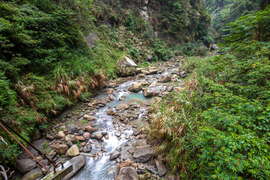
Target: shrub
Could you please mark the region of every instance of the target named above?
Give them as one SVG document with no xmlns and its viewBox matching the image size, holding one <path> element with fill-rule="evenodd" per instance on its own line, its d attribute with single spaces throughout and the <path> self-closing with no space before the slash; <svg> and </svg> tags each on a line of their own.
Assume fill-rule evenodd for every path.
<svg viewBox="0 0 270 180">
<path fill-rule="evenodd" d="M 160 60 L 164 61 L 169 60 L 172 56 L 172 52 L 168 46 L 166 45 L 164 41 L 159 40 L 155 40 L 152 45 L 153 53 L 154 55 L 153 60 Z"/>
</svg>

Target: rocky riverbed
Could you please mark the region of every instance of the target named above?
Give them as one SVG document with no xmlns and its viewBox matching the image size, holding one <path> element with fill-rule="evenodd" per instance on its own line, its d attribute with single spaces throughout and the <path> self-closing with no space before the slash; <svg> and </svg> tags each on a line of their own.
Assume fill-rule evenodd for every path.
<svg viewBox="0 0 270 180">
<path fill-rule="evenodd" d="M 77 174 L 72 177 L 73 180 L 111 180 L 115 179 L 122 180 L 151 179 L 178 179 L 174 176 L 170 176 L 164 162 L 162 157 L 155 153 L 155 149 L 147 140 L 147 130 L 149 122 L 149 112 L 152 104 L 160 100 L 162 96 L 166 95 L 172 91 L 178 91 L 182 89 L 182 79 L 187 75 L 179 70 L 181 57 L 174 60 L 156 64 L 150 67 L 144 68 L 136 68 L 137 75 L 117 79 L 112 81 L 107 84 L 106 88 L 99 92 L 97 96 L 84 103 L 82 103 L 70 110 L 62 114 L 59 118 L 55 120 L 58 123 L 47 131 L 45 137 L 37 140 L 33 143 L 51 158 L 55 160 L 64 162 L 74 157 L 76 162 L 85 165 Z M 37 164 L 23 153 L 17 161 L 17 167 L 24 176 L 23 180 L 37 179 L 42 176 L 41 170 L 37 168 Z M 37 158 L 46 166 L 50 167 L 49 162 L 38 156 Z M 29 149 L 35 154 L 38 155 L 33 149 Z"/>
</svg>

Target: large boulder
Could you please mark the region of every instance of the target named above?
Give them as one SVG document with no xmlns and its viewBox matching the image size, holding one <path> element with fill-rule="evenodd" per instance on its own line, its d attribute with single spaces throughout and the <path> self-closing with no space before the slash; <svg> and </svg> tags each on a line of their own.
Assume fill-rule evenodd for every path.
<svg viewBox="0 0 270 180">
<path fill-rule="evenodd" d="M 78 172 L 81 168 L 85 166 L 86 161 L 84 156 L 79 156 L 72 158 L 69 162 L 72 164 L 73 168 L 72 172 L 71 172 L 64 177 L 63 180 L 68 180 Z"/>
<path fill-rule="evenodd" d="M 161 95 L 162 92 L 166 91 L 166 86 L 162 86 L 158 85 L 160 86 L 149 86 L 149 87 L 144 89 L 143 92 L 143 93 L 145 97 L 150 97 L 157 96 Z"/>
<path fill-rule="evenodd" d="M 139 146 L 134 149 L 133 158 L 134 158 L 136 162 L 143 163 L 147 162 L 148 161 L 155 155 L 154 150 L 150 147 L 152 146 L 145 145 L 147 146 Z"/>
<path fill-rule="evenodd" d="M 128 76 L 137 74 L 137 65 L 133 60 L 126 56 L 127 57 L 125 57 L 117 63 L 119 75 L 122 76 Z"/>
<path fill-rule="evenodd" d="M 128 67 L 137 67 L 137 65 L 133 60 L 126 56 L 126 58 L 125 56 L 121 62 L 120 60 L 120 65 L 122 65 Z"/>
<path fill-rule="evenodd" d="M 120 169 L 119 174 L 116 178 L 116 180 L 138 180 L 138 175 L 136 169 L 133 167 L 124 167 Z"/>
<path fill-rule="evenodd" d="M 31 159 L 20 159 L 16 161 L 16 167 L 18 170 L 19 171 L 23 174 L 24 174 L 30 171 L 36 167 L 37 166 L 36 162 Z"/>
<path fill-rule="evenodd" d="M 67 151 L 66 155 L 68 156 L 75 157 L 73 156 L 78 156 L 80 153 L 79 149 L 77 145 L 74 145 L 70 147 Z"/>
<path fill-rule="evenodd" d="M 54 144 L 50 146 L 59 154 L 65 154 L 68 149 L 68 145 L 64 144 L 62 144 L 56 143 L 58 144 Z"/>
<path fill-rule="evenodd" d="M 42 171 L 38 168 L 34 169 L 27 173 L 22 177 L 22 180 L 35 180 L 41 177 L 42 175 L 43 177 L 43 175 Z"/>
<path fill-rule="evenodd" d="M 128 89 L 129 91 L 137 93 L 137 92 L 141 91 L 144 86 L 148 84 L 147 82 L 134 82 Z"/>
</svg>

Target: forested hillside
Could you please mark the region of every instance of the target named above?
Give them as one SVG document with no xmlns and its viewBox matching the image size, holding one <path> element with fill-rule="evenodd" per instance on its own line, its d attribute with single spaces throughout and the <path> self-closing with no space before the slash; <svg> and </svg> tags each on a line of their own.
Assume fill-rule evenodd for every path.
<svg viewBox="0 0 270 180">
<path fill-rule="evenodd" d="M 213 36 L 218 39 L 220 39 L 222 35 L 226 34 L 226 25 L 230 22 L 234 21 L 235 20 L 241 16 L 245 15 L 251 12 L 257 11 L 261 7 L 265 6 L 264 3 L 266 3 L 259 0 L 219 0 L 221 1 L 215 0 L 204 0 L 207 9 L 211 15 L 212 19 L 211 25 L 212 29 L 211 31 Z"/>
<path fill-rule="evenodd" d="M 261 10 L 242 16 L 227 26 L 227 34 L 223 40 L 222 38 L 224 55 L 219 55 L 203 59 L 199 58 L 191 58 L 184 63 L 183 70 L 190 73 L 189 77 L 186 81 L 185 88 L 183 92 L 170 95 L 155 107 L 152 125 L 150 132 L 160 144 L 159 149 L 166 156 L 167 162 L 183 179 L 270 179 L 269 141 L 270 99 L 270 83 L 269 79 L 270 75 L 269 57 L 270 37 L 269 31 L 270 25 L 270 7 L 265 6 L 266 1 L 261 3 Z M 224 4 L 219 1 L 211 1 L 216 5 L 212 8 L 223 6 L 226 7 L 228 1 L 222 1 Z"/>
<path fill-rule="evenodd" d="M 103 86 L 105 79 L 117 78 L 117 62 L 127 54 L 139 63 L 148 60 L 167 60 L 173 56 L 174 52 L 170 48 L 171 44 L 193 43 L 199 41 L 202 48 L 203 42 L 207 41 L 209 21 L 208 17 L 201 1 L 196 2 L 179 0 L 165 2 L 157 1 L 126 1 L 122 0 L 114 1 L 71 0 L 65 1 L 37 0 L 11 1 L 0 1 L 0 109 L 1 119 L 11 126 L 25 138 L 29 140 L 38 129 L 42 130 L 47 128 L 51 118 L 59 114 L 68 107 L 91 96 L 92 91 Z M 9 145 L 1 144 L 0 152 L 1 162 L 12 162 L 21 151 L 14 142 L 7 139 Z M 178 54 L 188 53 L 185 48 L 178 49 Z M 8 138 L 5 132 L 1 131 L 0 136 Z"/>
</svg>

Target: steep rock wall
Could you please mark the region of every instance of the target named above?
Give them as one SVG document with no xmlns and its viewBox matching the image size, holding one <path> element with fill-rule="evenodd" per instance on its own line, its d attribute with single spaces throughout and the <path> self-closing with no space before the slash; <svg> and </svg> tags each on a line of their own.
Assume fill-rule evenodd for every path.
<svg viewBox="0 0 270 180">
<path fill-rule="evenodd" d="M 109 23 L 115 25 L 124 24 L 125 20 L 130 13 L 144 20 L 146 24 L 151 25 L 147 27 L 151 29 L 152 35 L 156 36 L 165 40 L 172 43 L 183 43 L 197 41 L 199 40 L 206 41 L 207 37 L 208 29 L 210 23 L 210 19 L 204 9 L 202 0 L 167 0 L 169 1 L 155 0 L 104 0 L 100 1 L 96 1 L 97 7 L 106 7 L 107 10 L 105 15 L 100 19 L 104 20 L 104 16 L 106 16 L 105 20 Z"/>
</svg>

